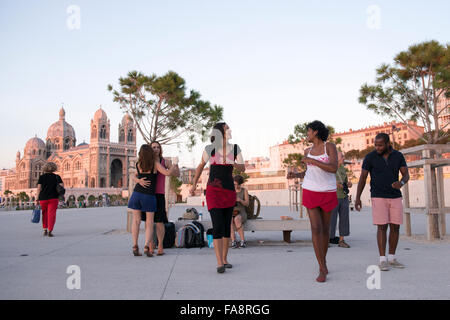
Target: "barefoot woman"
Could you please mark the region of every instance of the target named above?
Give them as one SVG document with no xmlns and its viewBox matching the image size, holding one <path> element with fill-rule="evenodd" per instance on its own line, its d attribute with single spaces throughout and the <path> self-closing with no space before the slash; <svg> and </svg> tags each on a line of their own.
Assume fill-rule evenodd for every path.
<svg viewBox="0 0 450 320">
<path fill-rule="evenodd" d="M 328 271 L 326 263 L 326 256 L 328 248 L 330 222 L 332 210 L 337 206 L 336 181 L 335 174 L 338 168 L 337 153 L 336 147 L 333 143 L 327 142 L 329 131 L 321 121 L 315 121 L 307 125 L 307 141 L 314 144 L 312 147 L 305 150 L 305 156 L 302 161 L 307 165 L 307 171 L 296 174 L 289 174 L 288 178 L 299 177 L 304 177 L 303 186 L 303 205 L 307 208 L 311 226 L 313 246 L 319 266 L 319 275 L 315 281 L 325 282 Z"/>
</svg>

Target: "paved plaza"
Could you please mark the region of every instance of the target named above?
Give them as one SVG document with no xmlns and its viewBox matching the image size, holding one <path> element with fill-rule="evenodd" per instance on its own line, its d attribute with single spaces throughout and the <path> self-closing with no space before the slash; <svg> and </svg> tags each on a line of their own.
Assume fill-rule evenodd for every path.
<svg viewBox="0 0 450 320">
<path fill-rule="evenodd" d="M 230 249 L 229 261 L 234 266 L 223 274 L 217 274 L 214 252 L 212 248 L 192 249 L 176 248 L 166 249 L 166 255 L 159 257 L 133 257 L 132 252 L 131 234 L 126 233 L 126 207 L 105 208 L 71 209 L 58 210 L 54 238 L 42 237 L 41 226 L 30 222 L 31 212 L 0 211 L 0 299 L 193 299 L 197 300 L 210 299 L 380 299 L 450 299 L 450 241 L 425 242 L 421 236 L 411 239 L 401 238 L 397 252 L 398 259 L 407 266 L 404 270 L 395 269 L 381 273 L 381 289 L 368 290 L 367 279 L 372 275 L 366 272 L 369 266 L 378 264 L 378 253 L 376 243 L 376 229 L 371 223 L 370 208 L 364 208 L 361 213 L 351 212 L 351 234 L 347 239 L 351 249 L 340 248 L 334 245 L 330 248 L 327 259 L 330 272 L 327 282 L 322 284 L 315 281 L 318 269 L 312 246 L 310 231 L 292 231 L 293 244 L 282 243 L 282 232 L 246 232 L 249 247 L 242 249 Z M 262 218 L 275 219 L 282 215 L 298 216 L 284 207 L 264 207 L 261 213 Z M 81 273 L 81 289 L 68 289 L 67 281 L 72 275 L 67 272 L 68 266 L 78 266 Z M 412 214 L 412 230 L 414 234 L 425 234 L 425 216 Z M 185 205 L 171 208 L 170 219 L 175 220 L 186 210 Z M 205 208 L 197 208 L 208 219 Z M 140 245 L 142 251 L 144 239 L 141 232 Z"/>
</svg>

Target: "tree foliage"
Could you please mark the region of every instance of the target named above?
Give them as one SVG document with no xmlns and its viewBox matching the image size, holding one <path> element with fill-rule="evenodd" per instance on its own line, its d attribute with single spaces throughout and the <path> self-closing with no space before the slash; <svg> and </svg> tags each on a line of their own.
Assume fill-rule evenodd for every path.
<svg viewBox="0 0 450 320">
<path fill-rule="evenodd" d="M 30 198 L 25 192 L 21 192 L 17 194 L 19 201 L 23 202 L 27 202 L 31 199 Z"/>
<path fill-rule="evenodd" d="M 173 190 L 177 195 L 181 193 L 181 191 L 180 187 L 182 186 L 182 182 L 178 177 L 174 176 L 170 176 L 170 186 L 171 190 Z"/>
<path fill-rule="evenodd" d="M 450 44 L 442 45 L 436 41 L 429 41 L 410 46 L 407 50 L 401 52 L 395 56 L 393 64 L 382 64 L 377 70 L 376 84 L 372 85 L 364 84 L 360 89 L 359 102 L 377 114 L 386 115 L 391 118 L 404 123 L 419 135 L 421 135 L 414 127 L 409 125 L 409 120 L 420 122 L 425 128 L 424 142 L 434 144 L 446 137 L 450 134 L 444 131 L 448 123 L 439 129 L 438 116 L 450 106 L 448 104 L 441 109 L 437 108 L 439 101 L 445 97 L 450 99 Z"/>
<path fill-rule="evenodd" d="M 301 162 L 304 156 L 305 155 L 303 155 L 299 153 L 291 153 L 293 154 L 288 154 L 287 159 L 286 157 L 283 161 L 283 165 L 284 167 L 288 167 L 300 169 L 306 170 L 305 164 Z"/>
<path fill-rule="evenodd" d="M 289 143 L 292 144 L 302 143 L 303 145 L 307 145 L 307 126 L 310 122 L 305 122 L 303 123 L 297 124 L 294 128 L 294 133 L 289 135 L 288 140 Z M 327 126 L 327 127 L 329 131 L 329 136 L 327 141 L 331 142 L 337 145 L 341 143 L 342 139 L 340 138 L 334 139 L 333 136 L 335 133 L 335 129 L 331 126 Z"/>
<path fill-rule="evenodd" d="M 158 141 L 163 145 L 179 143 L 181 138 L 187 138 L 188 147 L 195 145 L 198 136 L 205 137 L 207 132 L 214 124 L 222 119 L 223 113 L 223 108 L 201 99 L 200 93 L 194 90 L 187 91 L 185 80 L 172 70 L 161 76 L 154 75 L 148 76 L 138 71 L 130 71 L 127 76 L 119 79 L 120 90 L 114 90 L 112 85 L 108 85 L 108 89 L 113 95 L 113 101 L 119 103 L 120 107 L 132 117 L 136 124 L 138 130 L 146 142 Z"/>
<path fill-rule="evenodd" d="M 243 177 L 244 181 L 244 183 L 247 182 L 250 177 L 247 173 L 243 172 L 240 171 L 235 168 L 233 170 L 233 176 L 240 175 Z"/>
</svg>

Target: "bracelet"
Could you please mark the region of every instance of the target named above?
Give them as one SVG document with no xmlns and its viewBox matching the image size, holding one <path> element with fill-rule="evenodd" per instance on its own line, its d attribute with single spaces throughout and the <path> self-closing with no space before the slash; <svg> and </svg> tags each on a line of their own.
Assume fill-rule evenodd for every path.
<svg viewBox="0 0 450 320">
<path fill-rule="evenodd" d="M 403 187 L 405 184 L 405 183 L 402 179 L 400 182 Z"/>
</svg>

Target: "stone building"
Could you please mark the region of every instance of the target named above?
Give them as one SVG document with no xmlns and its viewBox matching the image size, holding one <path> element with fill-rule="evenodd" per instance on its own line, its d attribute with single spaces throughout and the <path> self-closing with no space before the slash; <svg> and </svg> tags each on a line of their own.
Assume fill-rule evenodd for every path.
<svg viewBox="0 0 450 320">
<path fill-rule="evenodd" d="M 125 115 L 118 127 L 119 142 L 110 142 L 110 122 L 104 110 L 99 107 L 90 123 L 90 144 L 84 142 L 77 145 L 75 130 L 65 119 L 65 110 L 61 108 L 59 114 L 59 120 L 51 125 L 48 129 L 45 142 L 36 136 L 28 140 L 25 146 L 23 156 L 17 151 L 15 169 L 6 177 L 4 189 L 13 191 L 35 188 L 39 177 L 42 173 L 43 166 L 48 160 L 57 164 L 58 169 L 56 173 L 60 175 L 64 182 L 66 188 L 127 188 L 129 179 L 128 174 L 130 159 L 136 156 L 136 127 L 130 115 Z"/>
</svg>

